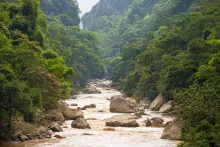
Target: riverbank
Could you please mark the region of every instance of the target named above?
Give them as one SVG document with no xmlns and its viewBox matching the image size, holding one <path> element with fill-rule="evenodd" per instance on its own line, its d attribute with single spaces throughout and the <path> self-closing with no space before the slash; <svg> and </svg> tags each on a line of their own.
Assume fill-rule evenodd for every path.
<svg viewBox="0 0 220 147">
<path fill-rule="evenodd" d="M 115 95 L 122 95 L 119 91 L 111 88 L 103 87 L 103 83 L 98 83 L 92 86 L 96 86 L 97 90 L 101 91 L 101 94 L 84 94 L 82 93 L 76 96 L 76 99 L 69 99 L 65 101 L 70 105 L 73 104 L 77 104 L 77 106 L 70 106 L 70 108 L 84 107 L 86 105 L 95 104 L 97 108 L 90 108 L 83 111 L 82 109 L 84 117 L 90 125 L 91 129 L 77 129 L 71 128 L 72 121 L 68 120 L 62 125 L 63 132 L 52 133 L 54 134 L 51 136 L 59 135 L 65 137 L 64 139 L 60 139 L 54 138 L 46 140 L 30 141 L 26 142 L 11 144 L 4 145 L 10 147 L 38 146 L 53 147 L 69 147 L 67 146 L 76 147 L 131 147 L 147 147 L 174 147 L 180 142 L 175 141 L 160 139 L 164 129 L 163 127 L 146 127 L 145 121 L 147 117 L 151 119 L 152 118 L 157 117 L 161 118 L 166 122 L 170 122 L 173 118 L 169 116 L 164 116 L 159 113 L 153 112 L 149 110 L 144 110 L 147 115 L 144 115 L 140 118 L 136 120 L 140 127 L 131 128 L 123 127 L 116 127 L 112 130 L 108 131 L 103 131 L 108 129 L 105 123 L 105 119 L 107 119 L 113 116 L 120 115 L 122 113 L 110 113 L 109 109 L 110 101 L 106 99 L 108 99 Z"/>
</svg>

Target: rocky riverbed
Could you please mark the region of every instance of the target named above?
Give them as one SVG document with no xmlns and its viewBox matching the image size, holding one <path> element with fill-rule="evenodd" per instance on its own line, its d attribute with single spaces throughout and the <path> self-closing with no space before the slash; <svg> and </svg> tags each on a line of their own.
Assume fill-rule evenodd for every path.
<svg viewBox="0 0 220 147">
<path fill-rule="evenodd" d="M 88 89 L 83 91 L 85 92 L 75 96 L 71 99 L 66 100 L 65 102 L 68 103 L 70 108 L 78 109 L 82 109 L 84 118 L 90 126 L 85 129 L 80 129 L 72 128 L 71 125 L 73 121 L 68 120 L 62 125 L 63 132 L 55 132 L 52 136 L 56 135 L 61 137 L 60 139 L 53 137 L 52 139 L 31 141 L 19 143 L 5 144 L 5 146 L 12 147 L 31 147 L 35 146 L 52 147 L 147 147 L 173 147 L 178 145 L 179 141 L 176 141 L 160 139 L 163 133 L 164 127 L 157 127 L 150 125 L 146 128 L 146 119 L 153 121 L 156 119 L 150 120 L 153 118 L 160 118 L 164 121 L 163 124 L 164 124 L 173 120 L 173 118 L 168 116 L 164 116 L 160 113 L 151 111 L 145 108 L 140 117 L 135 117 L 137 123 L 139 127 L 118 127 L 106 126 L 106 122 L 109 118 L 120 115 L 125 115 L 121 113 L 110 113 L 110 98 L 115 95 L 122 95 L 119 91 L 108 87 L 109 81 L 103 80 L 97 80 L 90 83 L 93 92 L 86 92 Z M 134 114 L 135 113 L 129 113 L 130 116 Z"/>
</svg>

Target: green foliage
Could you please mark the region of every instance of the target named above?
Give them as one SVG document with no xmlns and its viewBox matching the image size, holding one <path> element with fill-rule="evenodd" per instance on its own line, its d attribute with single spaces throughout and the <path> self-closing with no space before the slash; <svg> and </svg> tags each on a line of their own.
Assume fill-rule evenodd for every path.
<svg viewBox="0 0 220 147">
<path fill-rule="evenodd" d="M 177 111 L 183 123 L 183 141 L 182 146 L 209 147 L 220 146 L 219 141 L 219 109 L 219 103 L 220 49 L 219 35 L 220 29 L 220 20 L 219 13 L 220 1 L 196 0 L 134 0 L 125 11 L 123 9 L 123 14 L 117 13 L 98 15 L 98 21 L 96 21 L 94 31 L 98 32 L 103 39 L 101 54 L 105 59 L 107 70 L 113 81 L 119 84 L 124 93 L 135 98 L 143 98 L 154 99 L 159 93 L 163 95 L 166 100 L 174 99 L 177 105 Z"/>
<path fill-rule="evenodd" d="M 182 120 L 183 124 L 183 140 L 187 142 L 180 146 L 187 146 L 189 145 L 195 147 L 199 146 L 203 147 L 220 146 L 219 137 L 219 124 L 220 126 L 219 118 L 219 114 L 220 110 L 218 105 L 220 101 L 219 80 L 217 80 L 213 82 L 207 82 L 202 85 L 193 85 L 189 87 L 191 88 L 180 90 L 182 91 L 176 91 L 175 96 L 175 100 L 177 104 L 178 108 L 177 110 L 179 116 Z"/>
<path fill-rule="evenodd" d="M 13 132 L 14 118 L 23 117 L 25 122 L 36 123 L 35 118 L 36 110 L 46 111 L 58 108 L 58 101 L 69 97 L 71 92 L 75 92 L 79 86 L 86 86 L 88 78 L 101 78 L 105 73 L 105 69 L 99 54 L 99 49 L 97 45 L 99 40 L 95 33 L 88 31 L 76 27 L 79 23 L 78 13 L 79 11 L 77 2 L 70 0 L 62 0 L 42 1 L 41 6 L 39 0 L 22 0 L 18 2 L 14 1 L 0 2 L 0 90 L 0 139 L 10 139 Z M 39 8 L 40 5 L 43 13 Z M 67 27 L 75 25 L 75 27 Z M 44 11 L 47 15 L 43 14 Z"/>
<path fill-rule="evenodd" d="M 41 2 L 40 7 L 44 13 L 48 15 L 49 16 L 48 19 L 50 21 L 54 19 L 57 19 L 58 21 L 66 26 L 78 26 L 80 22 L 79 16 L 78 15 L 79 11 L 78 4 L 76 0 L 40 0 Z"/>
</svg>

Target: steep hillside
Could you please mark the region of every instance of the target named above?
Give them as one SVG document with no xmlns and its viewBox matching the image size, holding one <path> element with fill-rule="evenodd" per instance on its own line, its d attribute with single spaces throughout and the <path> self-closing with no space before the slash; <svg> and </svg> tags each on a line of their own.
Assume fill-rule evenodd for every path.
<svg viewBox="0 0 220 147">
<path fill-rule="evenodd" d="M 105 15 L 99 18 L 96 22 L 96 30 L 103 39 L 103 44 L 100 46 L 102 55 L 105 59 L 105 63 L 109 74 L 113 81 L 118 84 L 121 89 L 128 96 L 134 97 L 137 101 L 141 99 L 153 100 L 158 94 L 162 94 L 166 101 L 171 100 L 175 100 L 175 112 L 181 120 L 183 124 L 183 132 L 182 137 L 185 142 L 181 145 L 185 147 L 190 146 L 196 147 L 201 146 L 219 146 L 220 144 L 217 138 L 219 138 L 219 114 L 220 110 L 218 104 L 220 101 L 219 84 L 220 74 L 219 70 L 220 38 L 219 34 L 220 24 L 220 0 L 134 0 L 123 13 L 109 16 Z"/>
<path fill-rule="evenodd" d="M 43 12 L 48 15 L 48 21 L 56 21 L 60 23 L 62 23 L 66 26 L 78 26 L 80 22 L 80 20 L 78 16 L 79 10 L 78 5 L 76 1 L 77 0 L 41 0 L 41 2 L 40 7 Z"/>
<path fill-rule="evenodd" d="M 82 18 L 83 27 L 86 29 L 95 30 L 99 29 L 96 25 L 96 21 L 97 21 L 103 16 L 108 16 L 108 17 L 112 15 L 121 15 L 127 8 L 133 0 L 119 0 L 121 1 L 115 0 L 110 0 L 112 1 L 106 0 L 101 0 L 92 8 L 91 12 L 85 14 Z"/>
<path fill-rule="evenodd" d="M 98 45 L 99 39 L 94 32 L 86 30 L 82 30 L 78 27 L 79 23 L 79 15 L 78 17 L 79 10 L 78 5 L 76 1 L 68 0 L 63 1 L 63 0 L 58 1 L 56 0 L 41 0 L 40 7 L 45 14 L 47 14 L 46 17 L 48 24 L 47 23 L 48 30 L 45 31 L 45 35 L 48 36 L 44 40 L 45 46 L 57 52 L 64 57 L 66 65 L 75 69 L 76 69 L 76 74 L 74 86 L 83 87 L 87 84 L 87 80 L 90 78 L 100 78 L 104 76 L 105 72 L 104 66 L 101 59 L 99 55 L 99 50 Z M 49 41 L 47 38 L 50 38 Z"/>
<path fill-rule="evenodd" d="M 70 97 L 70 95 L 76 93 L 80 87 L 86 86 L 88 78 L 100 78 L 106 73 L 101 59 L 99 55 L 99 49 L 97 45 L 99 40 L 95 33 L 87 30 L 80 30 L 79 26 L 78 7 L 77 2 L 70 0 L 42 0 L 40 5 L 40 0 L 22 0 L 18 2 L 17 0 L 5 0 L 0 2 L 0 140 L 17 140 L 20 134 L 29 135 L 32 139 L 37 138 L 42 138 L 42 134 L 48 135 L 48 126 L 57 121 L 63 122 L 64 119 L 59 110 L 59 101 Z"/>
</svg>

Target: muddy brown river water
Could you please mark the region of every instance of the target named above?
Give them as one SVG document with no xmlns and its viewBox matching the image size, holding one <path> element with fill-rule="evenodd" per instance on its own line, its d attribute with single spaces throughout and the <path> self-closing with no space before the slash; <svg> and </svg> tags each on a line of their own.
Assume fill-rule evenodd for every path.
<svg viewBox="0 0 220 147">
<path fill-rule="evenodd" d="M 152 112 L 146 109 L 145 111 L 148 115 L 141 118 L 137 120 L 141 127 L 134 128 L 130 128 L 120 127 L 115 128 L 115 131 L 104 131 L 101 129 L 106 128 L 104 119 L 106 119 L 119 114 L 120 113 L 110 113 L 109 110 L 110 101 L 106 99 L 114 95 L 120 95 L 121 93 L 114 89 L 108 89 L 100 87 L 96 87 L 101 91 L 101 94 L 81 94 L 77 95 L 77 99 L 70 99 L 65 101 L 69 104 L 77 103 L 79 107 L 83 107 L 84 105 L 95 104 L 97 108 L 83 110 L 84 116 L 87 120 L 91 127 L 91 129 L 82 130 L 78 129 L 71 128 L 71 121 L 66 121 L 63 126 L 67 126 L 69 128 L 63 128 L 63 132 L 55 133 L 54 132 L 53 136 L 57 134 L 67 137 L 64 139 L 60 139 L 54 138 L 46 140 L 31 141 L 20 143 L 16 143 L 6 144 L 3 146 L 12 147 L 175 147 L 180 142 L 176 141 L 166 140 L 160 139 L 164 128 L 145 127 L 144 121 L 148 116 L 149 118 L 156 117 L 162 117 L 165 121 L 169 121 L 173 119 L 172 117 L 164 116 L 158 113 Z M 88 133 L 93 135 L 84 135 L 84 133 Z M 97 112 L 101 109 L 104 112 Z M 76 108 L 75 106 L 70 108 Z"/>
</svg>

